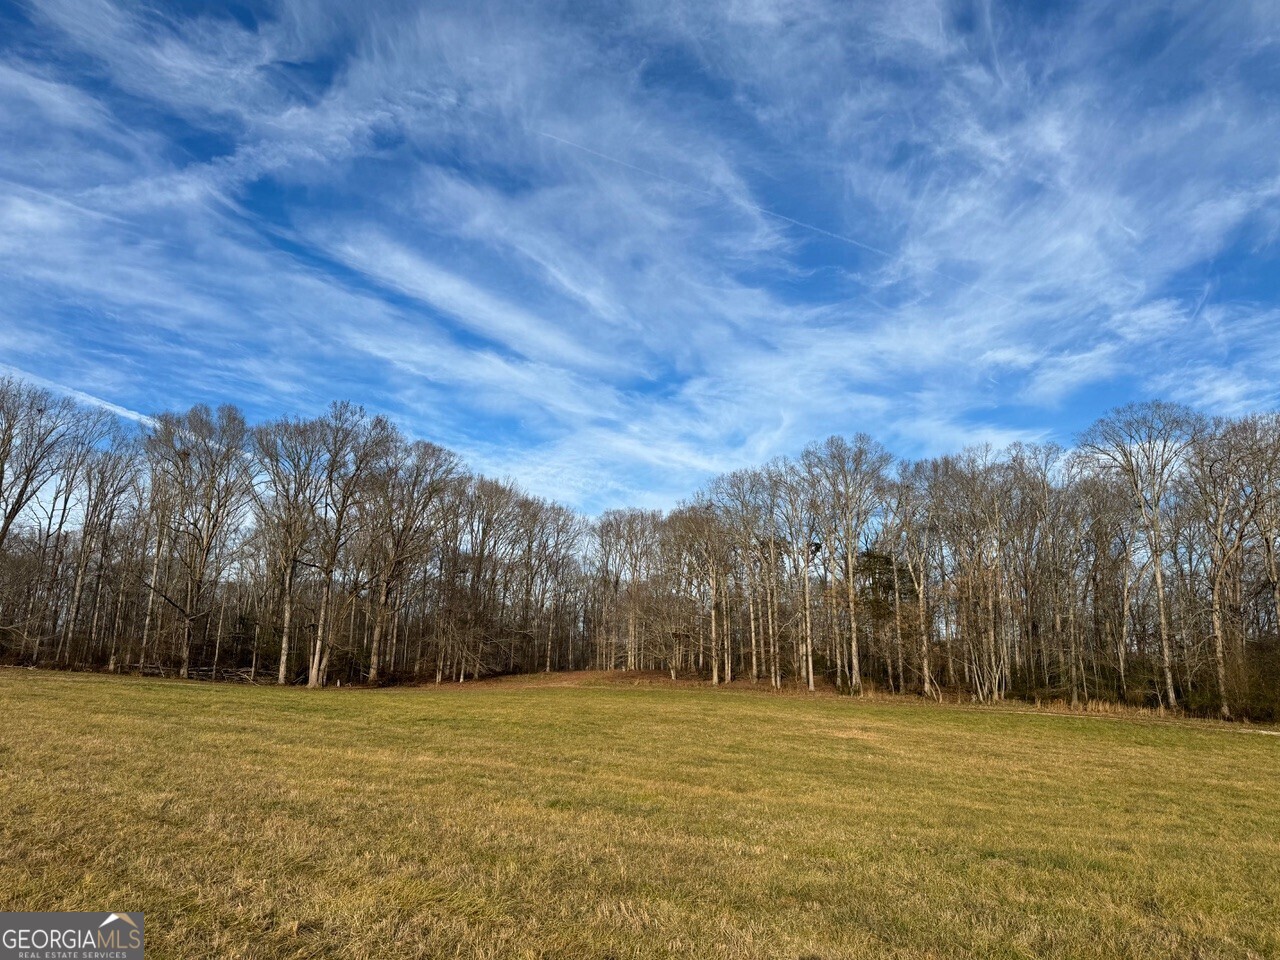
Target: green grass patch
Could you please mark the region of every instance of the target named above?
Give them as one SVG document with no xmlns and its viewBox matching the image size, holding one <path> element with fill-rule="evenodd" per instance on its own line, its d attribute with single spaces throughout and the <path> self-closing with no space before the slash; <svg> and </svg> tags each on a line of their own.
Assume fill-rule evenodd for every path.
<svg viewBox="0 0 1280 960">
<path fill-rule="evenodd" d="M 433 689 L 303 691 L 0 669 L 0 910 L 145 910 L 151 958 L 278 957 L 850 958 L 855 957 L 1270 958 L 1280 954 L 1280 740 L 1221 725 L 1078 716 L 647 686 L 482 684 Z"/>
</svg>

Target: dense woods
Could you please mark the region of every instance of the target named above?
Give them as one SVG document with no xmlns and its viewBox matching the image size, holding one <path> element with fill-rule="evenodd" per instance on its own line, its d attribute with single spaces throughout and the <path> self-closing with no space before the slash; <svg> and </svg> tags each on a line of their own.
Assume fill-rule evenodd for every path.
<svg viewBox="0 0 1280 960">
<path fill-rule="evenodd" d="M 469 471 L 456 456 L 348 403 L 335 403 L 322 418 L 249 424 L 234 406 L 163 414 L 138 429 L 21 380 L 0 379 L 0 660 L 12 664 L 138 672 L 205 679 L 308 684 L 460 681 L 494 673 L 588 669 L 662 670 L 679 677 L 858 693 L 869 688 L 940 698 L 1101 700 L 1266 720 L 1280 712 L 1280 416 L 1209 419 L 1183 407 L 1159 402 L 1121 407 L 1082 434 L 1070 453 L 1052 445 L 978 448 L 931 460 L 902 463 L 864 434 L 812 444 L 801 455 L 719 477 L 671 513 L 625 508 L 593 519 Z"/>
</svg>

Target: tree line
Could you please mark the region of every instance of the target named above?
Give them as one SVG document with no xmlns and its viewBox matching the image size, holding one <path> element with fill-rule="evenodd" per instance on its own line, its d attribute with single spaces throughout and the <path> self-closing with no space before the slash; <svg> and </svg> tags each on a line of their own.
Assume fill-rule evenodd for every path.
<svg viewBox="0 0 1280 960">
<path fill-rule="evenodd" d="M 660 670 L 677 677 L 858 693 L 869 688 L 939 698 L 1104 701 L 1266 720 L 1280 715 L 1280 416 L 1209 419 L 1183 406 L 1154 401 L 1119 408 L 1079 436 L 1074 449 L 1018 444 L 911 462 L 896 459 L 868 435 L 828 438 L 789 458 L 719 476 L 671 512 L 621 508 L 592 518 L 468 470 L 457 456 L 349 403 L 335 403 L 321 417 L 250 424 L 234 406 L 160 414 L 138 428 L 19 379 L 0 380 L 0 660 L 15 664 L 288 684 L 455 682 L 498 673 L 591 669 Z"/>
</svg>

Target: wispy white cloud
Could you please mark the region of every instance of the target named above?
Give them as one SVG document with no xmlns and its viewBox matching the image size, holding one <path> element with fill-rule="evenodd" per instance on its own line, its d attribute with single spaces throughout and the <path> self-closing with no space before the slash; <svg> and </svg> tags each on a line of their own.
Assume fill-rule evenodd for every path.
<svg viewBox="0 0 1280 960">
<path fill-rule="evenodd" d="M 118 417 L 143 425 L 154 425 L 154 419 L 148 415 L 117 404 L 79 388 L 43 377 L 23 369 L 0 363 L 0 371 L 8 375 L 48 389 L 71 398 L 87 406 L 104 410 Z"/>
<path fill-rule="evenodd" d="M 188 14 L 102 1 L 37 0 L 0 55 L 0 232 L 0 361 L 134 410 L 235 398 L 256 415 L 315 411 L 337 395 L 361 400 L 494 471 L 593 510 L 625 500 L 668 505 L 711 473 L 761 461 L 831 432 L 872 431 L 909 456 L 984 442 L 1070 437 L 1109 398 L 1161 394 L 1225 413 L 1277 403 L 1276 235 L 1280 234 L 1276 17 L 1266 4 L 1131 6 L 1089 3 L 1053 12 L 987 3 L 971 11 L 929 0 L 883 6 L 732 0 L 694 5 L 647 1 L 570 18 L 544 4 L 403 5 L 283 2 L 255 18 Z"/>
</svg>

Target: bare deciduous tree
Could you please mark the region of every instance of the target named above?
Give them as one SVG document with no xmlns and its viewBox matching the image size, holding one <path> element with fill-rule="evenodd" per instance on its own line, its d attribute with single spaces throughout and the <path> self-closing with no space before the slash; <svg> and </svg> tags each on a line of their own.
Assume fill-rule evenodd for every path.
<svg viewBox="0 0 1280 960">
<path fill-rule="evenodd" d="M 250 430 L 234 407 L 161 415 L 139 430 L 15 380 L 0 380 L 0 661 L 142 671 L 193 677 L 326 681 L 463 680 L 496 673 L 591 668 L 662 671 L 724 684 L 768 675 L 772 687 L 881 688 L 939 698 L 1110 700 L 1255 718 L 1280 716 L 1280 420 L 1273 415 L 1207 422 L 1181 407 L 1153 403 L 1120 408 L 1088 430 L 1070 455 L 1051 445 L 978 448 L 898 467 L 864 435 L 812 445 L 800 457 L 720 476 L 672 513 L 610 510 L 590 524 L 572 511 L 503 482 L 467 474 L 455 456 L 426 442 L 409 442 L 385 421 L 346 403 L 313 420 L 279 420 Z"/>
<path fill-rule="evenodd" d="M 1164 532 L 1164 515 L 1167 497 L 1187 451 L 1203 429 L 1203 418 L 1186 408 L 1165 401 L 1126 405 L 1092 426 L 1080 439 L 1080 450 L 1093 456 L 1098 464 L 1114 472 L 1126 482 L 1145 528 L 1154 577 L 1166 698 L 1170 706 L 1177 706 L 1173 670 L 1173 658 L 1162 562 L 1167 548 Z"/>
</svg>

